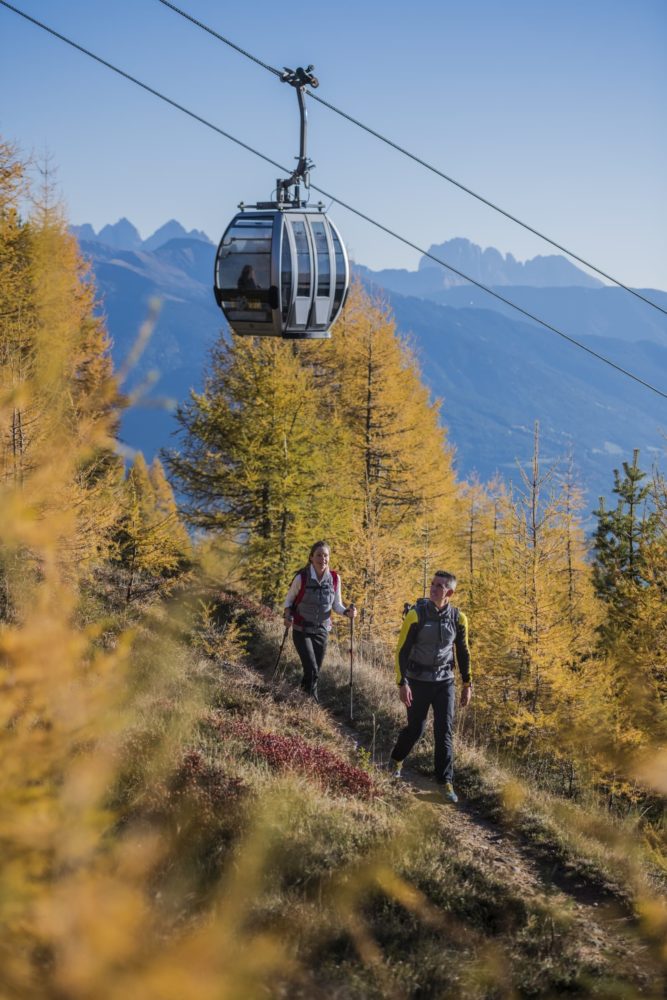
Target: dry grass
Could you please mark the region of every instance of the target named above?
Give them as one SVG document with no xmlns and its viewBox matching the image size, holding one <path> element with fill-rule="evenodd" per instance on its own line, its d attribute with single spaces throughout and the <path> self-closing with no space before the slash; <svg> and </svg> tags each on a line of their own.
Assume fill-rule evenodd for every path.
<svg viewBox="0 0 667 1000">
<path fill-rule="evenodd" d="M 658 996 L 658 975 L 647 958 L 644 970 L 622 969 L 607 939 L 592 940 L 580 915 L 562 899 L 490 865 L 459 813 L 426 796 L 421 799 L 396 786 L 374 765 L 383 759 L 401 713 L 390 678 L 375 666 L 357 664 L 356 705 L 366 749 L 363 753 L 330 711 L 307 700 L 294 688 L 296 665 L 290 645 L 286 645 L 284 681 L 269 682 L 282 630 L 280 622 L 246 604 L 231 619 L 249 639 L 249 667 L 230 661 L 212 614 L 201 614 L 201 596 L 154 607 L 130 622 L 90 630 L 84 644 L 71 604 L 58 604 L 54 589 L 48 660 L 58 655 L 64 686 L 51 679 L 63 708 L 76 687 L 95 695 L 78 701 L 79 729 L 61 729 L 43 745 L 58 754 L 36 788 L 12 771 L 4 780 L 22 794 L 43 795 L 51 814 L 42 845 L 29 852 L 38 810 L 22 828 L 22 799 L 4 800 L 13 825 L 3 827 L 9 876 L 21 882 L 12 909 L 4 906 L 1 985 L 5 996 L 106 1000 L 136 995 L 149 1000 L 251 1000 L 256 997 L 360 998 L 557 996 L 566 993 L 630 996 L 640 985 L 646 996 Z M 5 650 L 13 648 L 14 670 L 28 673 L 48 662 L 34 659 L 30 644 L 45 652 L 40 632 L 17 628 L 4 633 Z M 346 655 L 331 647 L 324 695 L 343 716 L 348 700 Z M 660 915 L 647 909 L 646 919 L 655 930 Z M 462 756 L 461 780 L 474 769 Z"/>
<path fill-rule="evenodd" d="M 346 648 L 329 647 L 324 687 L 327 711 L 303 699 L 295 687 L 300 672 L 291 646 L 287 646 L 277 686 L 268 685 L 277 644 L 282 636 L 281 623 L 263 622 L 255 661 L 263 673 L 250 672 L 234 696 L 227 688 L 228 709 L 246 714 L 253 724 L 286 736 L 294 731 L 372 769 L 379 790 L 369 814 L 383 806 L 384 830 L 380 850 L 390 870 L 422 894 L 424 902 L 442 917 L 456 915 L 448 931 L 455 948 L 418 961 L 428 971 L 429 989 L 443 988 L 465 997 L 476 982 L 482 991 L 491 967 L 498 995 L 513 995 L 513 990 L 542 992 L 550 976 L 562 975 L 561 960 L 575 970 L 567 988 L 582 989 L 585 978 L 605 972 L 618 980 L 622 996 L 624 976 L 616 959 L 609 964 L 604 945 L 588 945 L 574 939 L 581 930 L 562 899 L 538 893 L 526 900 L 526 886 L 518 879 L 509 884 L 455 841 L 455 814 L 429 804 L 420 807 L 387 784 L 387 779 L 372 766 L 373 746 L 376 764 L 385 758 L 403 714 L 389 673 L 358 659 L 355 665 L 355 696 L 358 731 L 362 733 L 364 746 L 355 748 L 350 732 L 331 725 L 331 716 L 344 717 L 349 701 L 349 661 Z M 647 892 L 645 855 L 635 851 L 635 860 L 619 871 L 620 859 L 627 863 L 622 835 L 610 845 L 602 813 L 595 821 L 581 809 L 582 837 L 572 819 L 573 805 L 532 792 L 505 771 L 489 764 L 481 751 L 459 746 L 461 787 L 469 788 L 471 799 L 489 816 L 497 807 L 499 823 L 530 841 L 537 854 L 569 865 L 600 886 L 605 882 L 605 867 L 616 867 L 614 880 L 606 883 L 616 895 L 632 899 L 638 913 L 652 896 Z M 392 988 L 401 989 L 418 971 L 402 956 L 403 924 L 396 939 L 382 924 L 390 910 L 389 925 L 396 920 L 391 900 L 379 906 L 383 916 L 378 925 L 374 904 L 363 908 L 379 952 L 393 971 L 402 970 Z M 416 950 L 428 952 L 429 931 L 418 929 Z M 524 952 L 527 942 L 546 959 L 536 967 Z M 355 965 L 348 948 L 344 957 L 346 987 Z M 462 940 L 486 957 L 480 961 L 467 956 Z M 311 795 L 318 776 L 312 773 L 301 788 Z M 647 964 L 647 981 L 655 971 L 656 949 Z M 366 977 L 358 995 L 375 995 Z M 648 938 L 654 932 L 659 915 L 652 911 L 653 931 L 644 922 Z M 336 840 L 346 843 L 342 828 L 334 827 Z M 404 823 L 409 815 L 414 825 L 406 835 Z M 632 935 L 626 944 L 631 951 L 638 946 Z M 377 995 L 389 995 L 384 979 Z M 358 810 L 349 811 L 346 818 L 358 820 Z M 254 759 L 253 766 L 261 771 L 265 761 Z M 300 878 L 307 884 L 314 875 L 304 872 Z M 430 751 L 426 746 L 421 759 L 425 765 Z M 416 928 L 413 914 L 407 923 Z M 349 844 L 343 855 L 349 859 Z M 391 848 L 402 844 L 398 853 Z"/>
</svg>

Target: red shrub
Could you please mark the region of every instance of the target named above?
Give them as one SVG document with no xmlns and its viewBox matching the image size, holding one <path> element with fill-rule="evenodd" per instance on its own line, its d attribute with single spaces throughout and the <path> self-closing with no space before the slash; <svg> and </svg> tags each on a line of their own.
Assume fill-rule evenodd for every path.
<svg viewBox="0 0 667 1000">
<path fill-rule="evenodd" d="M 211 812 L 223 803 L 238 796 L 244 788 L 241 779 L 228 777 L 224 772 L 208 763 L 198 750 L 190 750 L 185 753 L 178 769 L 169 784 L 171 792 L 177 797 L 187 797 L 195 800 L 207 812 Z"/>
<path fill-rule="evenodd" d="M 315 778 L 325 787 L 331 790 L 368 798 L 375 794 L 371 777 L 364 771 L 348 763 L 334 753 L 321 746 L 313 745 L 296 735 L 282 735 L 253 728 L 246 722 L 234 720 L 227 723 L 218 723 L 218 728 L 222 735 L 230 734 L 243 740 L 252 752 L 277 770 L 294 770 Z"/>
</svg>

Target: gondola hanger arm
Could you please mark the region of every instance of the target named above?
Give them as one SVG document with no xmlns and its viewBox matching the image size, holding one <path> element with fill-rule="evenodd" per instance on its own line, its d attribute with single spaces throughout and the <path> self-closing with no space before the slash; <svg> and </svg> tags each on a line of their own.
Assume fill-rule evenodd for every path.
<svg viewBox="0 0 667 1000">
<path fill-rule="evenodd" d="M 301 205 L 299 186 L 299 181 L 303 181 L 305 188 L 309 189 L 309 171 L 315 165 L 307 158 L 306 151 L 307 129 L 307 113 L 305 103 L 305 91 L 307 86 L 315 88 L 319 87 L 319 82 L 313 74 L 314 65 L 310 64 L 307 68 L 297 67 L 295 71 L 286 66 L 280 77 L 281 81 L 289 84 L 295 88 L 299 105 L 300 119 L 300 147 L 297 166 L 293 173 L 287 178 L 277 180 L 277 197 L 280 204 L 288 203 L 297 207 Z M 290 188 L 294 188 L 294 195 L 290 197 Z"/>
</svg>

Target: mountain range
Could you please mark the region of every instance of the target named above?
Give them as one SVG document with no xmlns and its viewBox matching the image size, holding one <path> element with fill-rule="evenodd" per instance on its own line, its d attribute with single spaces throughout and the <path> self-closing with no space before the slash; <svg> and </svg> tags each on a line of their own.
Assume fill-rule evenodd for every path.
<svg viewBox="0 0 667 1000">
<path fill-rule="evenodd" d="M 409 339 L 419 357 L 427 384 L 442 403 L 442 418 L 456 452 L 456 465 L 463 478 L 475 473 L 485 482 L 499 471 L 506 480 L 519 480 L 518 468 L 531 459 L 534 421 L 540 422 L 541 454 L 545 462 L 562 462 L 570 453 L 591 507 L 612 488 L 613 470 L 639 446 L 644 469 L 664 455 L 667 405 L 663 399 L 471 285 L 453 281 L 443 269 L 424 257 L 417 270 L 373 270 L 356 264 L 353 269 L 361 281 L 390 304 L 400 332 Z M 113 344 L 113 357 L 118 368 L 129 354 L 153 297 L 161 299 L 161 310 L 154 332 L 124 389 L 143 393 L 142 399 L 123 416 L 122 437 L 128 448 L 142 450 L 149 460 L 161 448 L 173 445 L 173 408 L 194 388 L 201 388 L 208 352 L 225 323 L 211 293 L 215 245 L 200 231 L 187 232 L 174 219 L 144 241 L 126 219 L 89 237 L 92 227 L 74 227 L 84 253 L 91 260 Z M 486 284 L 599 353 L 664 389 L 667 384 L 667 318 L 621 289 L 604 286 L 560 256 L 544 256 L 522 263 L 491 248 L 484 250 L 463 238 L 432 247 L 430 252 Z M 645 294 L 667 310 L 667 293 L 650 289 Z"/>
<path fill-rule="evenodd" d="M 114 224 L 105 225 L 97 235 L 92 226 L 87 223 L 80 226 L 71 226 L 70 230 L 80 242 L 98 243 L 116 249 L 133 251 L 137 250 L 154 251 L 171 239 L 194 239 L 211 244 L 209 237 L 203 232 L 199 230 L 186 231 L 180 223 L 172 219 L 160 227 L 144 241 L 135 226 L 127 219 L 123 217 Z"/>
<path fill-rule="evenodd" d="M 525 262 L 517 261 L 510 253 L 503 255 L 492 246 L 484 249 L 464 238 L 456 238 L 437 245 L 431 245 L 427 253 L 420 259 L 417 272 L 398 269 L 389 269 L 375 272 L 375 281 L 402 294 L 417 294 L 429 297 L 456 286 L 472 287 L 457 271 L 488 286 L 573 287 L 571 286 L 602 287 L 602 282 L 586 274 L 561 255 L 539 256 Z M 453 270 L 443 268 L 437 260 L 447 262 Z"/>
</svg>

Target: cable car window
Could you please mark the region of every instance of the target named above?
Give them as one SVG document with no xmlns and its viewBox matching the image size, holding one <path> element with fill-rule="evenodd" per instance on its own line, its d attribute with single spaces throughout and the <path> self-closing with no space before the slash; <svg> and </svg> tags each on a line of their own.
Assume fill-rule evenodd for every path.
<svg viewBox="0 0 667 1000">
<path fill-rule="evenodd" d="M 317 257 L 318 278 L 317 283 L 317 295 L 323 297 L 328 297 L 330 293 L 331 283 L 331 274 L 329 250 L 324 223 L 320 222 L 313 222 L 312 227 Z"/>
<path fill-rule="evenodd" d="M 331 232 L 335 253 L 335 262 L 336 272 L 335 289 L 333 305 L 333 314 L 340 307 L 346 288 L 346 265 L 344 252 L 340 241 L 334 228 L 332 227 Z"/>
<path fill-rule="evenodd" d="M 281 274 L 282 322 L 287 324 L 292 295 L 292 261 L 289 241 L 287 232 L 284 228 L 282 235 Z"/>
<path fill-rule="evenodd" d="M 304 222 L 294 221 L 292 224 L 295 240 L 297 253 L 298 275 L 297 282 L 297 297 L 310 296 L 311 284 L 311 266 L 310 249 L 305 224 Z"/>
<path fill-rule="evenodd" d="M 220 288 L 229 289 L 235 288 L 242 292 L 246 292 L 258 289 L 267 290 L 270 286 L 270 264 L 272 229 L 272 220 L 257 220 L 250 225 L 239 219 L 234 226 L 226 233 L 219 253 L 218 270 L 218 283 Z"/>
<path fill-rule="evenodd" d="M 271 229 L 273 225 L 273 215 L 268 215 L 259 217 L 254 215 L 242 215 L 235 218 L 234 223 L 236 227 L 250 229 L 260 229 L 264 228 Z"/>
</svg>

